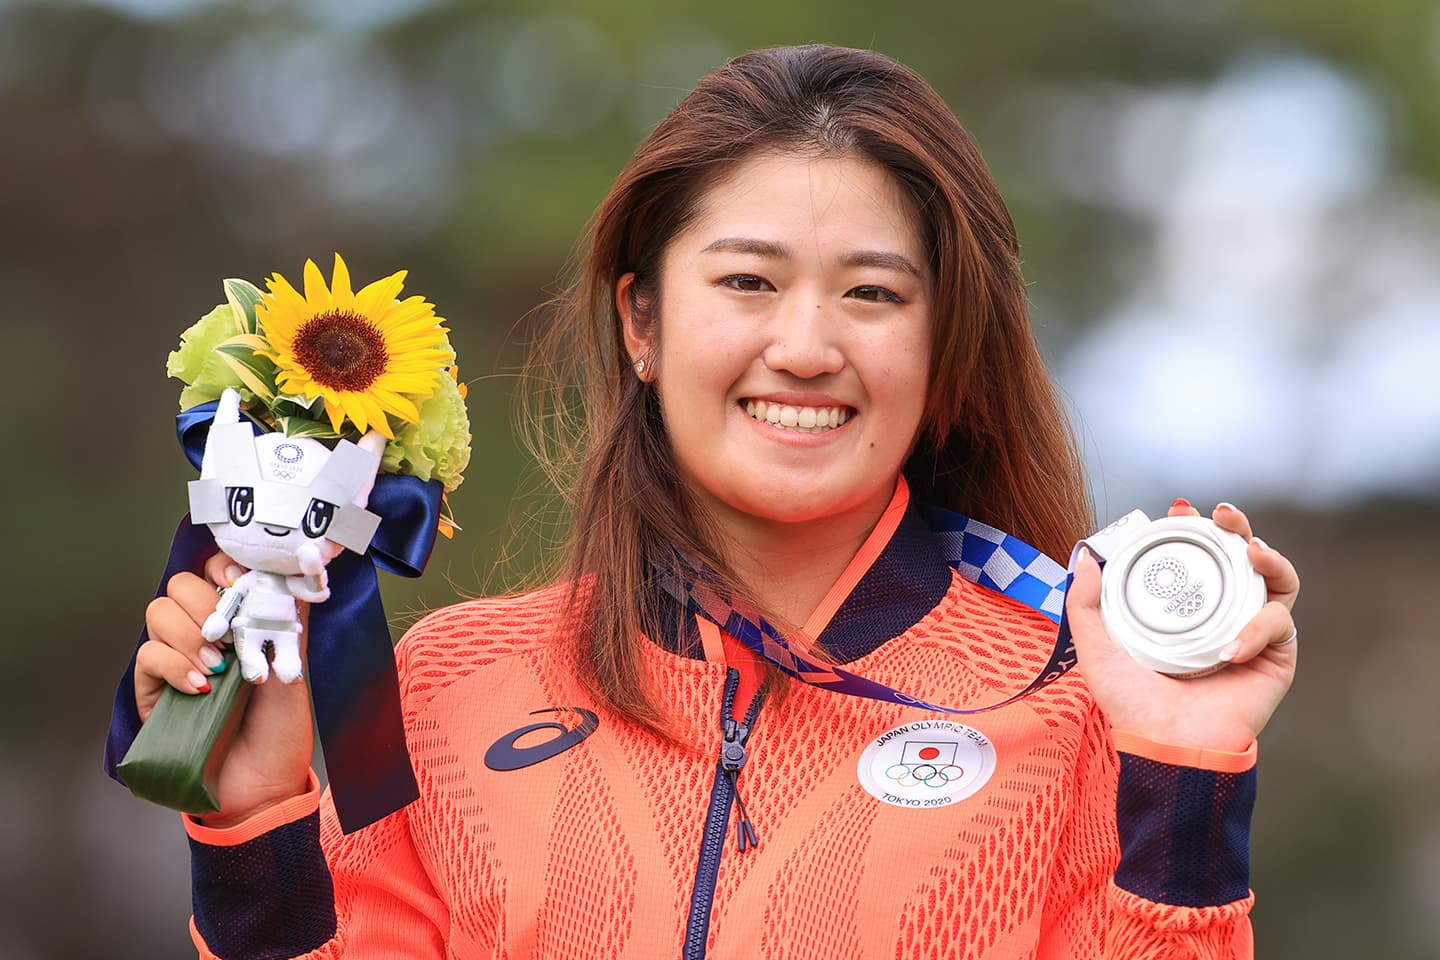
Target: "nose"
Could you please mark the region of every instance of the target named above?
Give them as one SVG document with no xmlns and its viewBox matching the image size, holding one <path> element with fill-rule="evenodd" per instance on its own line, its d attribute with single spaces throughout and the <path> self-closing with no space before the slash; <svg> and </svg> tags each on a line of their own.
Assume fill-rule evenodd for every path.
<svg viewBox="0 0 1440 960">
<path fill-rule="evenodd" d="M 810 379 L 826 374 L 838 373 L 845 365 L 845 356 L 840 342 L 836 319 L 827 305 L 814 297 L 801 299 L 792 306 L 786 306 L 778 311 L 770 331 L 771 337 L 760 359 L 769 370 L 789 373 L 801 379 Z"/>
</svg>

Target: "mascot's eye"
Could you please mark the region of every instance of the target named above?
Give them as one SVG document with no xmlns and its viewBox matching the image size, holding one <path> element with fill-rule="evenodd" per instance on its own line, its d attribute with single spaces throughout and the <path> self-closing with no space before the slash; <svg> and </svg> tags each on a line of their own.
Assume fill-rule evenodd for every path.
<svg viewBox="0 0 1440 960">
<path fill-rule="evenodd" d="M 254 515 L 254 492 L 252 487 L 229 487 L 227 492 L 230 520 L 237 526 L 244 526 L 250 523 Z"/>
<path fill-rule="evenodd" d="M 318 538 L 324 534 L 330 525 L 336 508 L 334 504 L 317 499 L 312 499 L 302 520 L 302 530 L 307 537 Z"/>
</svg>

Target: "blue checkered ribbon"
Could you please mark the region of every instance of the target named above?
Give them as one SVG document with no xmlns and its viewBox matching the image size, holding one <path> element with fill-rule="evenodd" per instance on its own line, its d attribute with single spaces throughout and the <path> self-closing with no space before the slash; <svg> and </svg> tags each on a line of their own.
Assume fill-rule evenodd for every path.
<svg viewBox="0 0 1440 960">
<path fill-rule="evenodd" d="M 990 711 L 1017 701 L 1063 676 L 1076 662 L 1063 602 L 1073 574 L 1031 545 L 984 523 L 931 505 L 917 505 L 940 545 L 947 562 L 967 580 L 1001 593 L 1040 612 L 1058 625 L 1056 640 L 1047 664 L 1023 689 L 998 702 L 979 707 L 958 708 L 932 703 L 833 665 L 813 660 L 791 648 L 786 637 L 749 607 L 725 597 L 695 578 L 684 584 L 667 572 L 656 571 L 657 584 L 695 615 L 710 620 L 785 673 L 805 683 L 844 694 L 906 705 L 953 715 L 968 715 Z"/>
</svg>

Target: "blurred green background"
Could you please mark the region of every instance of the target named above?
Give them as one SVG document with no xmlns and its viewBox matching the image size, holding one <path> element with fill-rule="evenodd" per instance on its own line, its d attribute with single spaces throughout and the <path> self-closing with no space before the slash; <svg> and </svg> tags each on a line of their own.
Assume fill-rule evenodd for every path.
<svg viewBox="0 0 1440 960">
<path fill-rule="evenodd" d="M 751 46 L 819 40 L 878 49 L 915 67 L 940 90 L 982 146 L 1019 222 L 1038 331 L 1076 413 L 1102 518 L 1139 505 L 1155 514 L 1173 497 L 1237 500 L 1303 571 L 1302 666 L 1296 687 L 1264 736 L 1254 862 L 1257 943 L 1261 957 L 1440 957 L 1440 646 L 1431 614 L 1440 550 L 1440 11 L 1434 0 L 1051 0 L 944 4 L 736 0 L 702 10 L 648 0 L 573 3 L 404 0 L 102 0 L 0 3 L 0 295 L 10 369 L 1 386 L 12 429 L 0 497 L 12 545 L 3 580 L 9 609 L 0 666 L 14 684 L 0 702 L 0 958 L 177 957 L 188 954 L 188 859 L 176 816 L 140 803 L 101 775 L 99 757 L 114 686 L 159 573 L 190 475 L 170 430 L 178 388 L 163 366 L 182 329 L 221 300 L 221 277 L 298 276 L 303 260 L 343 251 L 359 284 L 401 267 L 450 322 L 470 396 L 476 455 L 454 506 L 465 533 L 439 546 L 423 581 L 386 580 L 387 606 L 397 617 L 505 583 L 491 571 L 526 463 L 512 437 L 514 378 L 536 307 L 554 290 L 582 224 L 640 138 L 704 72 Z"/>
</svg>

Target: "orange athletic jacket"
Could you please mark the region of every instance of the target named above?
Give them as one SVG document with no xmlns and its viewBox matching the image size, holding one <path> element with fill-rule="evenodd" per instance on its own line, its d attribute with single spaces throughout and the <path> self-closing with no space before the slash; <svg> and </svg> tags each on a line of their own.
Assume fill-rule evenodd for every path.
<svg viewBox="0 0 1440 960">
<path fill-rule="evenodd" d="M 796 684 L 785 697 L 754 696 L 760 672 L 743 646 L 707 623 L 647 642 L 644 657 L 658 695 L 676 717 L 680 744 L 668 744 L 592 701 L 549 636 L 563 591 L 554 589 L 526 596 L 461 603 L 423 618 L 398 647 L 408 743 L 422 794 L 413 805 L 347 837 L 317 789 L 234 828 L 213 831 L 187 819 L 195 873 L 192 936 L 202 957 L 429 958 L 988 958 L 1250 958 L 1248 832 L 1254 793 L 1254 755 L 1168 749 L 1109 727 L 1075 672 L 1017 703 L 960 722 L 950 717 Z M 964 580 L 945 565 L 903 489 L 806 630 L 851 670 L 931 702 L 980 705 L 1021 687 L 1045 663 L 1055 625 L 1023 605 Z"/>
</svg>

